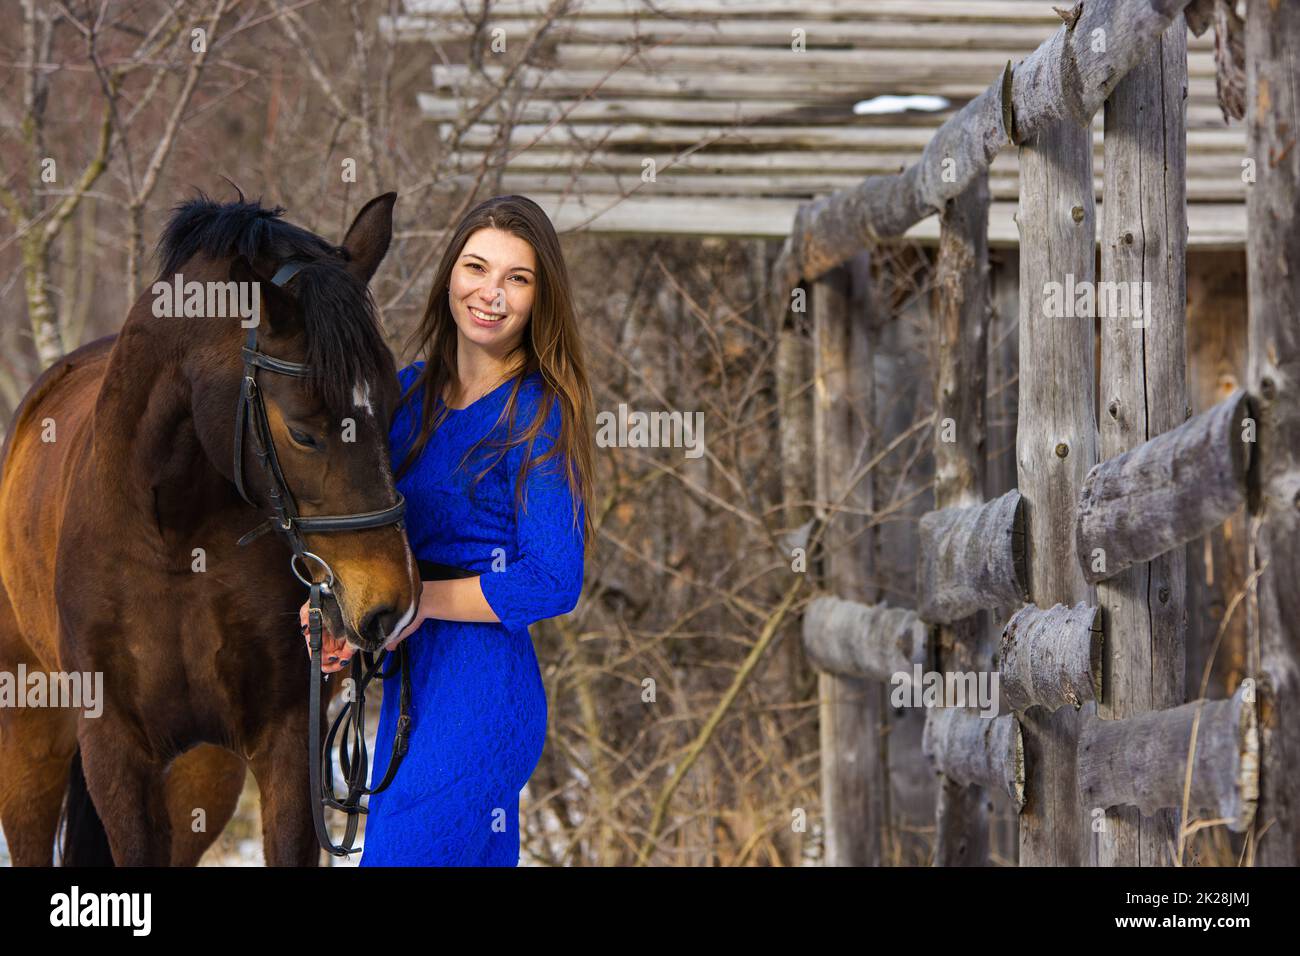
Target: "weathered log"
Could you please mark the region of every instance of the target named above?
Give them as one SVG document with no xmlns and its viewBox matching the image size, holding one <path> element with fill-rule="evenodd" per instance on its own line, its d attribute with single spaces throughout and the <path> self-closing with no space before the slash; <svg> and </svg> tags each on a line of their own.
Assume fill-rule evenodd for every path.
<svg viewBox="0 0 1300 956">
<path fill-rule="evenodd" d="M 1083 486 L 1076 519 L 1077 557 L 1086 579 L 1094 583 L 1114 577 L 1134 565 L 1148 561 L 1209 533 L 1245 503 L 1247 474 L 1253 440 L 1244 440 L 1244 421 L 1250 417 L 1249 399 L 1240 388 L 1218 405 L 1118 456 L 1105 460 L 1091 470 Z M 1135 410 L 1129 407 L 1119 410 L 1120 399 L 1111 397 L 1108 404 L 1117 414 L 1128 415 Z"/>
<path fill-rule="evenodd" d="M 1247 190 L 1248 233 L 1247 252 L 1250 392 L 1258 420 L 1257 463 L 1249 496 L 1252 513 L 1259 523 L 1255 565 L 1261 573 L 1253 596 L 1259 612 L 1249 615 L 1252 641 L 1260 656 L 1250 671 L 1258 679 L 1263 767 L 1257 863 L 1268 866 L 1300 866 L 1300 662 L 1300 499 L 1300 322 L 1300 174 L 1300 92 L 1296 85 L 1295 66 L 1300 45 L 1300 4 L 1249 0 L 1246 21 L 1248 147 L 1245 154 L 1256 168 L 1257 180 Z"/>
<path fill-rule="evenodd" d="M 1088 717 L 1082 723 L 1078 752 L 1078 768 L 1080 795 L 1088 807 L 1136 806 L 1146 816 L 1162 809 L 1182 809 L 1189 753 L 1192 753 L 1192 773 L 1187 797 L 1189 813 L 1208 812 L 1238 833 L 1248 828 L 1255 814 L 1259 791 L 1260 755 L 1253 682 L 1243 682 L 1230 700 L 1199 700 L 1173 708 L 1116 720 Z"/>
<path fill-rule="evenodd" d="M 1099 609 L 1081 602 L 1073 607 L 1058 604 L 1046 610 L 1027 604 L 1012 617 L 1004 629 L 1001 643 L 1000 684 L 1010 710 L 1020 712 L 1031 706 L 1042 706 L 1052 712 L 1068 704 L 1077 710 L 1086 701 L 1100 700 L 1102 692 L 1102 668 L 1103 634 Z"/>
<path fill-rule="evenodd" d="M 928 708 L 922 746 L 925 754 L 933 760 L 937 769 L 946 776 L 965 785 L 976 785 L 997 789 L 1010 796 L 1018 812 L 1023 807 L 1025 799 L 1025 770 L 1023 744 L 1018 720 L 1011 713 L 992 718 L 980 717 L 978 712 L 967 708 Z"/>
<path fill-rule="evenodd" d="M 803 614 L 803 645 L 810 661 L 821 671 L 842 676 L 887 681 L 896 673 L 907 673 L 909 681 L 915 663 L 927 667 L 929 659 L 928 628 L 913 611 L 881 605 L 869 605 L 833 597 L 823 597 L 812 600 Z"/>
<path fill-rule="evenodd" d="M 1143 459 L 1152 445 L 1184 424 L 1189 408 L 1186 385 L 1186 144 L 1184 92 L 1187 80 L 1186 26 L 1179 16 L 1173 24 L 1114 90 L 1104 107 L 1105 151 L 1100 276 L 1114 288 L 1139 289 L 1138 308 L 1104 309 L 1101 315 L 1100 436 L 1102 463 L 1091 473 L 1098 476 L 1113 468 L 1131 477 L 1135 471 L 1124 458 Z M 1105 692 L 1097 713 L 1110 721 L 1179 705 L 1185 701 L 1186 549 L 1176 546 L 1148 563 L 1136 563 L 1098 586 L 1097 606 L 1103 609 L 1107 631 Z M 1131 807 L 1111 809 L 1093 843 L 1097 866 L 1172 865 L 1171 847 L 1177 845 L 1176 820 L 1165 810 L 1148 819 Z M 1118 521 L 1166 516 L 1146 497 L 1159 482 L 1144 471 L 1139 486 L 1126 488 L 1127 500 L 1108 499 L 1126 513 Z M 1086 480 L 1080 499 L 1097 505 L 1090 483 Z M 1084 576 L 1098 580 L 1089 573 L 1102 562 L 1083 561 Z"/>
<path fill-rule="evenodd" d="M 1098 458 L 1095 407 L 1094 323 L 1091 318 L 1061 319 L 1045 314 L 1042 295 L 1049 282 L 1092 281 L 1095 277 L 1095 223 L 1094 180 L 1089 129 L 1063 121 L 1020 147 L 1021 189 L 1017 217 L 1020 234 L 1020 360 L 1017 442 L 1017 486 L 1024 497 L 1030 558 L 1029 579 L 1030 599 L 1038 605 L 1095 603 L 1095 593 L 1083 577 L 1075 559 L 1073 514 L 1082 482 Z M 1020 716 L 1029 774 L 1025 807 L 1019 818 L 1021 866 L 1075 866 L 1084 864 L 1087 821 L 1078 800 L 1074 763 L 1078 715 L 1074 708 L 1030 708 Z"/>
<path fill-rule="evenodd" d="M 773 295 L 784 306 L 801 276 L 814 280 L 863 246 L 884 237 L 900 236 L 923 217 L 940 211 L 946 201 L 960 194 L 975 178 L 986 173 L 994 156 L 1006 145 L 1024 143 L 1060 121 L 1088 130 L 1092 117 L 1124 75 L 1143 57 L 1189 0 L 1092 0 L 1077 7 L 1068 21 L 1012 71 L 1010 67 L 983 93 L 969 102 L 936 132 L 917 163 L 897 175 L 868 177 L 858 186 L 819 198 L 801 206 L 774 268 Z M 1096 43 L 1097 30 L 1106 42 Z"/>
<path fill-rule="evenodd" d="M 924 620 L 950 624 L 982 609 L 1021 604 L 1028 600 L 1023 501 L 1016 489 L 982 505 L 946 508 L 926 514 L 920 521 L 920 559 L 918 571 L 919 613 Z"/>
</svg>

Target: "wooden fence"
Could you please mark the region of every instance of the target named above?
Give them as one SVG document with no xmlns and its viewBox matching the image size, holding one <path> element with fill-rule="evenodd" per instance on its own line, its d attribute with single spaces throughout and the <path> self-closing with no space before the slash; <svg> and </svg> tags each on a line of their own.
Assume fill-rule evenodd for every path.
<svg viewBox="0 0 1300 956">
<path fill-rule="evenodd" d="M 897 175 L 875 176 L 802 206 L 775 268 L 773 308 L 788 311 L 805 291 L 811 292 L 817 380 L 813 445 L 821 503 L 854 501 L 853 515 L 871 510 L 870 494 L 853 486 L 861 421 L 870 419 L 870 357 L 852 307 L 845 263 L 932 214 L 941 217 L 934 316 L 939 357 L 935 387 L 935 510 L 920 520 L 916 610 L 885 607 L 866 594 L 867 562 L 844 542 L 859 542 L 829 504 L 825 581 L 832 594 L 814 599 L 804 616 L 803 645 L 822 675 L 823 772 L 829 863 L 882 862 L 881 725 L 885 682 L 924 671 L 997 675 L 1001 713 L 981 717 L 972 707 L 928 707 L 922 746 L 940 776 L 935 812 L 937 865 L 989 863 L 988 793 L 998 791 L 1018 812 L 1021 865 L 1166 865 L 1183 862 L 1187 837 L 1209 824 L 1247 833 L 1246 862 L 1283 866 L 1300 863 L 1300 689 L 1300 214 L 1300 103 L 1289 65 L 1300 50 L 1300 4 L 1250 0 L 1245 24 L 1250 372 L 1248 388 L 1192 418 L 1185 383 L 1187 30 L 1206 28 L 1213 0 L 1088 0 L 1062 13 L 1061 28 L 939 129 L 917 163 Z M 1008 144 L 1019 148 L 1020 339 L 1017 489 L 988 501 L 985 487 L 989 165 Z M 1211 701 L 1184 685 L 1186 545 L 1209 533 L 1245 503 L 1250 514 L 1252 575 L 1241 605 L 1250 625 L 1250 675 L 1229 699 Z M 1142 315 L 1112 308 L 1074 318 L 1051 316 L 1043 305 L 1052 285 L 1142 287 Z M 1094 200 L 1091 121 L 1104 107 L 1105 159 L 1100 218 Z M 997 611 L 1008 614 L 998 645 L 982 618 Z"/>
</svg>

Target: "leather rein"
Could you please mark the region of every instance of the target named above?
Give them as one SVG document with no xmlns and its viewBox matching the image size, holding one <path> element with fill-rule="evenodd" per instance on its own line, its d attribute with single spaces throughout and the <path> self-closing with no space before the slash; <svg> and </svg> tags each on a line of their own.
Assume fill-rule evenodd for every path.
<svg viewBox="0 0 1300 956">
<path fill-rule="evenodd" d="M 258 369 L 302 378 L 312 373 L 309 365 L 281 360 L 257 350 L 256 324 L 249 331 L 242 351 L 243 371 L 235 423 L 234 476 L 240 496 L 256 509 L 246 490 L 243 474 L 243 449 L 246 431 L 269 486 L 269 502 L 273 515 L 238 540 L 243 547 L 270 530 L 282 536 L 293 551 L 289 564 L 295 576 L 310 588 L 308 607 L 310 663 L 309 724 L 309 772 L 315 830 L 320 844 L 330 855 L 342 857 L 362 848 L 354 844 L 361 814 L 368 812 L 359 799 L 384 790 L 390 784 L 407 750 L 411 721 L 410 665 L 405 641 L 397 647 L 398 671 L 380 672 L 389 652 L 381 651 L 376 661 L 370 652 L 360 652 L 352 658 L 353 698 L 345 702 L 322 744 L 322 684 L 330 675 L 322 675 L 323 633 L 322 601 L 334 586 L 334 574 L 326 560 L 306 549 L 302 534 L 355 531 L 394 524 L 403 529 L 405 500 L 399 491 L 395 505 L 375 511 L 345 515 L 305 516 L 299 514 L 278 460 L 266 410 L 257 381 Z M 377 787 L 365 787 L 369 764 L 365 735 L 365 690 L 377 674 L 384 680 L 400 675 L 400 711 L 388 769 Z M 324 807 L 343 811 L 348 819 L 342 844 L 334 845 L 324 820 Z M 332 748 L 339 729 L 339 762 L 348 790 L 343 798 L 334 792 Z M 283 288 L 307 262 L 294 260 L 281 265 L 270 282 Z M 422 571 L 459 577 L 461 570 L 420 561 Z M 327 579 L 318 582 L 306 562 L 313 560 Z"/>
</svg>

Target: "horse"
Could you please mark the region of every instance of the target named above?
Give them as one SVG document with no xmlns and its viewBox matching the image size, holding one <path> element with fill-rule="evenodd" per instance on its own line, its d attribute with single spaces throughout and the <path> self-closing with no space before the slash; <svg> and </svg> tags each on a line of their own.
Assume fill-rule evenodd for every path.
<svg viewBox="0 0 1300 956">
<path fill-rule="evenodd" d="M 308 779 L 309 691 L 314 680 L 297 618 L 305 584 L 335 578 L 322 608 L 325 626 L 363 651 L 377 652 L 414 618 L 421 584 L 402 523 L 300 535 L 299 543 L 319 561 L 298 563 L 274 533 L 236 541 L 274 510 L 276 483 L 253 441 L 241 441 L 242 389 L 260 389 L 274 460 L 302 517 L 388 511 L 402 503 L 390 470 L 387 437 L 401 387 L 367 286 L 391 244 L 394 192 L 366 203 L 337 247 L 256 201 L 217 202 L 200 193 L 174 207 L 158 243 L 159 279 L 135 300 L 120 331 L 75 349 L 40 375 L 16 410 L 0 455 L 0 674 L 44 673 L 68 687 L 80 676 L 103 684 L 96 706 L 70 706 L 66 695 L 49 706 L 0 706 L 0 819 L 14 865 L 50 866 L 61 826 L 63 865 L 195 865 L 232 816 L 249 768 L 260 791 L 264 857 L 268 865 L 319 865 Z M 213 295 L 187 296 L 180 316 L 163 297 L 193 289 L 250 291 L 258 347 L 274 373 L 276 360 L 306 364 L 305 374 L 264 374 L 249 386 L 243 346 L 250 316 Z M 327 701 L 342 682 L 322 688 Z"/>
</svg>

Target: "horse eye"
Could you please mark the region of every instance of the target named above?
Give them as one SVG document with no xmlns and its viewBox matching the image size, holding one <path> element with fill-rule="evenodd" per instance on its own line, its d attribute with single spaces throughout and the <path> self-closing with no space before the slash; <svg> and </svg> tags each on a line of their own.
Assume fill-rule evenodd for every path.
<svg viewBox="0 0 1300 956">
<path fill-rule="evenodd" d="M 290 437 L 299 444 L 313 448 L 318 447 L 314 438 L 295 429 L 289 428 Z"/>
</svg>

